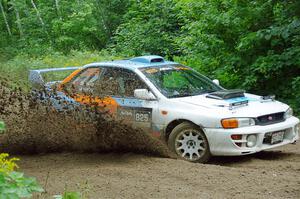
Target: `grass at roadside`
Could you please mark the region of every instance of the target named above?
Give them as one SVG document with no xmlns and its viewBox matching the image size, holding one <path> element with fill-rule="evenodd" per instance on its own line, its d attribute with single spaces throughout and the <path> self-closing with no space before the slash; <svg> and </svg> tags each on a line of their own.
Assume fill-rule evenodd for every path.
<svg viewBox="0 0 300 199">
<path fill-rule="evenodd" d="M 64 55 L 60 53 L 54 53 L 44 56 L 38 57 L 34 57 L 27 55 L 23 54 L 17 56 L 10 60 L 6 60 L 2 58 L 0 62 L 0 79 L 7 78 L 10 86 L 15 87 L 20 87 L 25 90 L 27 90 L 29 85 L 28 78 L 29 70 L 33 69 L 54 68 L 59 68 L 75 66 L 82 66 L 89 63 L 110 60 L 121 59 L 121 57 L 112 56 L 105 52 L 82 52 L 74 51 L 67 55 Z"/>
</svg>

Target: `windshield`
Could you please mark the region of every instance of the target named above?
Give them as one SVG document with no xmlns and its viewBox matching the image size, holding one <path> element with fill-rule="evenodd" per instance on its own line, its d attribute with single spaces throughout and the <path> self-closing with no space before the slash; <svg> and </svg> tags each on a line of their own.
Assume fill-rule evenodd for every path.
<svg viewBox="0 0 300 199">
<path fill-rule="evenodd" d="M 204 76 L 198 73 L 187 67 L 180 65 L 167 65 L 160 67 L 148 67 L 140 69 L 147 77 L 160 91 L 164 95 L 169 98 L 182 97 L 198 95 L 218 91 L 223 89 L 214 83 L 210 80 Z"/>
</svg>

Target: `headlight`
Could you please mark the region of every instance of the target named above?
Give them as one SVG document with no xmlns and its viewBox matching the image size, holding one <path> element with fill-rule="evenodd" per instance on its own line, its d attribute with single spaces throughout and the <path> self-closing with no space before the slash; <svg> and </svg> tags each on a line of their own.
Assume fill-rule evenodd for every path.
<svg viewBox="0 0 300 199">
<path fill-rule="evenodd" d="M 287 119 L 293 116 L 293 112 L 292 108 L 290 108 L 285 112 L 284 117 L 284 119 Z"/>
<path fill-rule="evenodd" d="M 242 127 L 251 126 L 255 125 L 255 120 L 252 118 L 229 118 L 227 119 L 223 119 L 222 118 L 221 123 L 223 127 L 223 128 L 227 129 L 234 128 Z"/>
</svg>

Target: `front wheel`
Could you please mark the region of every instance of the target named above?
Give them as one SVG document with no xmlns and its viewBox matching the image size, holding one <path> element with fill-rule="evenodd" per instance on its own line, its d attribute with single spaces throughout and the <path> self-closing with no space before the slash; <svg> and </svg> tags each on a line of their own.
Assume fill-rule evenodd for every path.
<svg viewBox="0 0 300 199">
<path fill-rule="evenodd" d="M 181 158 L 188 161 L 193 162 L 197 162 L 204 163 L 208 161 L 211 156 L 211 155 L 208 142 L 206 137 L 202 130 L 197 126 L 193 124 L 187 122 L 183 122 L 174 128 L 171 133 L 168 140 L 168 145 L 170 149 L 174 152 Z"/>
</svg>

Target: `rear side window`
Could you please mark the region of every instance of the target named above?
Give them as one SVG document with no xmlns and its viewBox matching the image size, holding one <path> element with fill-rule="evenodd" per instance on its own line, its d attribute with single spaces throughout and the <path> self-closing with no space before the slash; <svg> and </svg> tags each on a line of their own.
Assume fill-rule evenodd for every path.
<svg viewBox="0 0 300 199">
<path fill-rule="evenodd" d="M 82 85 L 92 84 L 99 78 L 100 72 L 100 68 L 89 68 L 87 69 L 81 73 L 76 77 L 74 79 L 72 82 L 72 84 L 77 86 L 80 85 L 84 86 Z"/>
<path fill-rule="evenodd" d="M 97 67 L 92 67 L 94 68 L 89 68 L 85 69 L 70 81 L 66 86 L 67 89 L 72 91 L 73 92 L 78 93 L 85 92 L 89 92 L 89 93 L 93 92 L 93 88 L 95 84 L 96 81 L 99 81 L 100 76 L 101 72 L 101 68 Z"/>
</svg>

